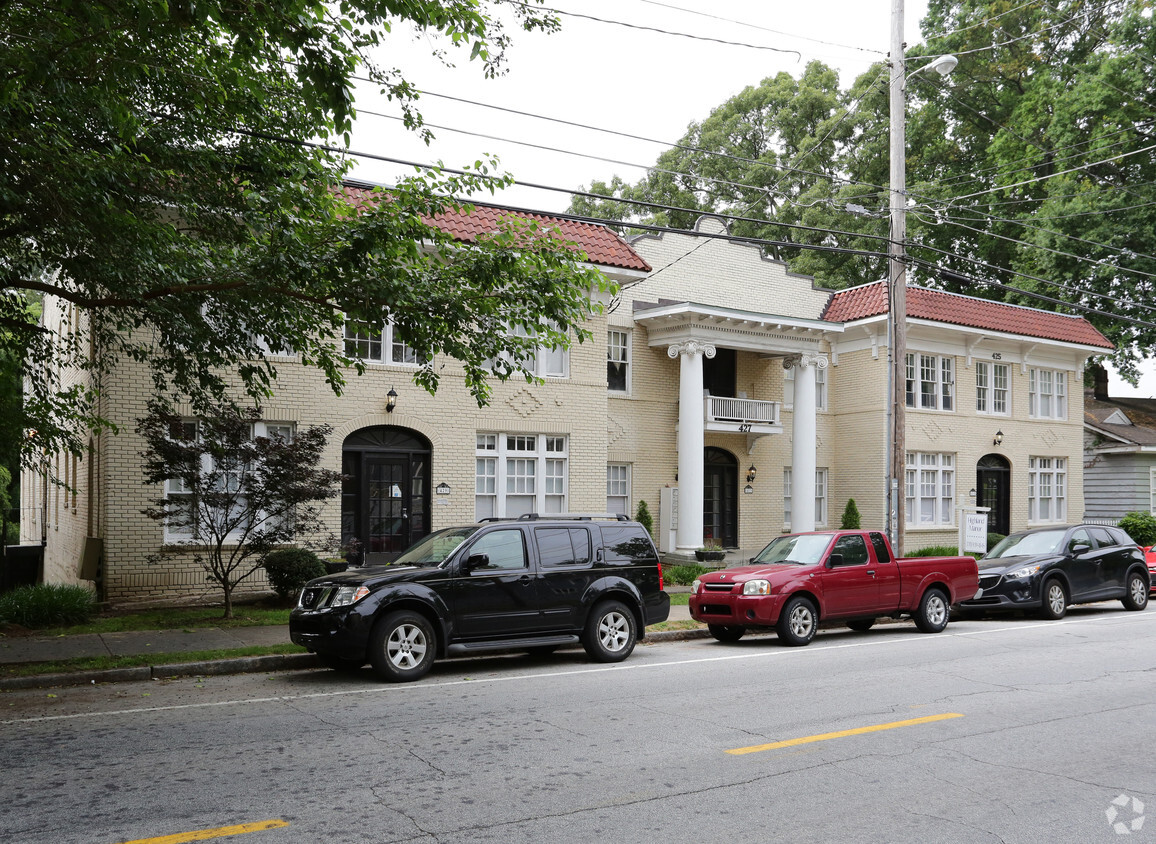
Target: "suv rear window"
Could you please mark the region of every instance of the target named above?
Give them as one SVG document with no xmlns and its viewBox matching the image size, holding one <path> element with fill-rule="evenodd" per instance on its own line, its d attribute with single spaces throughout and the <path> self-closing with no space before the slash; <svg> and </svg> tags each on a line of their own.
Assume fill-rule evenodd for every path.
<svg viewBox="0 0 1156 844">
<path fill-rule="evenodd" d="M 657 563 L 657 556 L 648 534 L 640 525 L 603 525 L 601 529 L 605 551 L 605 561 L 610 562 Z"/>
<path fill-rule="evenodd" d="M 539 551 L 540 564 L 545 567 L 587 565 L 591 564 L 591 544 L 589 531 L 584 528 L 536 528 L 534 532 Z"/>
</svg>

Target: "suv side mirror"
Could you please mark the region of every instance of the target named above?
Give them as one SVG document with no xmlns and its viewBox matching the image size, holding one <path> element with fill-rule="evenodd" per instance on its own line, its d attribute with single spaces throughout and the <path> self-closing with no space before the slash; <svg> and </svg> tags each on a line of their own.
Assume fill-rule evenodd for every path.
<svg viewBox="0 0 1156 844">
<path fill-rule="evenodd" d="M 1082 542 L 1075 542 L 1070 547 L 1070 551 L 1073 555 L 1082 553 L 1091 549 L 1089 544 Z"/>
<path fill-rule="evenodd" d="M 831 553 L 828 558 L 828 566 L 832 568 L 842 566 L 844 563 L 844 555 L 841 553 Z"/>
<path fill-rule="evenodd" d="M 467 559 L 465 565 L 467 571 L 471 571 L 475 569 L 489 566 L 489 556 L 486 554 L 472 554 Z"/>
</svg>

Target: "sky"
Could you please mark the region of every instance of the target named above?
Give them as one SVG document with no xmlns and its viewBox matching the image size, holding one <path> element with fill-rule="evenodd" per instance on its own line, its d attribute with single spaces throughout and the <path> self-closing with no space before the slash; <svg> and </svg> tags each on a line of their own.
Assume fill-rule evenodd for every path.
<svg viewBox="0 0 1156 844">
<path fill-rule="evenodd" d="M 428 147 L 399 122 L 400 109 L 366 83 L 357 89 L 358 118 L 350 140 L 349 150 L 371 156 L 459 168 L 494 154 L 522 185 L 474 199 L 552 213 L 567 210 L 570 191 L 616 175 L 635 183 L 659 155 L 682 137 L 689 123 L 705 119 L 713 109 L 746 87 L 784 71 L 798 79 L 808 61 L 819 60 L 838 70 L 842 89 L 888 54 L 893 0 L 813 0 L 807 3 L 764 0 L 554 0 L 548 4 L 561 12 L 562 30 L 556 34 L 525 33 L 513 28 L 505 76 L 486 80 L 478 62 L 468 61 L 468 53 L 398 27 L 374 59 L 383 66 L 395 67 L 424 93 L 418 106 L 436 137 Z M 413 172 L 413 167 L 356 155 L 351 177 L 386 186 Z M 1126 385 L 1110 368 L 1109 392 L 1114 396 L 1156 397 L 1156 366 L 1146 361 L 1139 386 Z M 911 0 L 903 5 L 904 31 L 909 47 L 923 42 L 920 26 L 928 0 Z M 449 67 L 432 56 L 434 48 L 442 48 L 455 66 Z"/>
<path fill-rule="evenodd" d="M 349 146 L 354 151 L 425 163 L 441 160 L 448 168 L 473 163 L 485 152 L 499 155 L 502 167 L 523 182 L 572 190 L 617 175 L 636 182 L 663 151 L 681 138 L 690 122 L 705 119 L 711 110 L 742 90 L 782 71 L 798 78 L 809 60 L 820 60 L 840 71 L 840 86 L 846 90 L 858 75 L 886 57 L 890 40 L 891 0 L 817 0 L 803 4 L 778 0 L 735 0 L 725 3 L 691 0 L 554 0 L 551 7 L 585 16 L 561 15 L 562 31 L 551 35 L 515 31 L 506 76 L 487 80 L 463 50 L 448 51 L 458 66 L 448 69 L 431 57 L 432 41 L 395 30 L 385 51 L 375 57 L 382 65 L 401 68 L 407 78 L 425 91 L 539 116 L 530 117 L 426 94 L 419 103 L 427 124 L 435 125 L 436 141 L 427 148 L 394 119 L 401 111 L 367 84 L 357 91 L 359 117 Z M 516 187 L 491 199 L 499 204 L 557 212 L 565 210 L 571 199 L 565 192 Z M 353 177 L 389 185 L 407 170 L 396 164 L 359 158 Z M 919 22 L 926 10 L 926 0 L 912 0 L 903 11 L 908 43 L 920 43 Z M 656 143 L 622 137 L 598 129 L 653 139 Z M 667 35 L 637 27 L 651 27 L 694 36 Z M 584 125 L 591 129 L 544 120 L 542 116 Z M 488 138 L 466 135 L 451 129 L 493 136 Z"/>
</svg>

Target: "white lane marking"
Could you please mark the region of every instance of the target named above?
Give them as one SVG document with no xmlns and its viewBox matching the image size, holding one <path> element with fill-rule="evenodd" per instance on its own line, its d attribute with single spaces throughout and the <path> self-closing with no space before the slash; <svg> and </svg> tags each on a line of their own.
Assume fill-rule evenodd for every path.
<svg viewBox="0 0 1156 844">
<path fill-rule="evenodd" d="M 367 688 L 160 706 L 0 720 L 0 725 L 37 723 L 199 709 L 218 707 L 334 698 L 355 695 L 385 694 L 486 683 L 505 683 L 613 672 L 649 670 L 717 662 L 795 657 L 821 652 L 935 642 L 945 639 L 1013 632 L 1042 630 L 1062 626 L 1104 623 L 1118 624 L 1141 623 L 1156 620 L 1156 613 L 1129 613 L 1108 616 L 1061 620 L 997 627 L 985 627 L 981 630 L 957 632 L 946 631 L 930 637 L 926 634 L 843 643 L 792 648 L 778 648 L 762 651 L 691 658 L 666 662 L 618 664 L 544 673 L 508 675 L 443 681 L 420 681 L 416 684 L 391 684 Z"/>
</svg>

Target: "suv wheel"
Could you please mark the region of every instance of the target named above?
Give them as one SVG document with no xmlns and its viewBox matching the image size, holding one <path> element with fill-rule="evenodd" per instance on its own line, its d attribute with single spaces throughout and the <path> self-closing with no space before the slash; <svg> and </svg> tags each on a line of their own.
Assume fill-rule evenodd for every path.
<svg viewBox="0 0 1156 844">
<path fill-rule="evenodd" d="M 1125 596 L 1122 600 L 1123 605 L 1127 610 L 1136 611 L 1145 609 L 1148 603 L 1149 587 L 1140 571 L 1133 571 L 1128 576 L 1126 580 L 1127 587 Z"/>
<path fill-rule="evenodd" d="M 424 616 L 412 611 L 398 611 L 389 614 L 376 624 L 371 634 L 370 645 L 370 661 L 376 674 L 384 680 L 395 682 L 405 682 L 419 679 L 429 672 L 434 662 L 435 638 L 432 626 Z"/>
<path fill-rule="evenodd" d="M 1058 620 L 1063 618 L 1066 613 L 1067 605 L 1067 595 L 1063 585 L 1057 578 L 1051 577 L 1044 582 L 1042 591 L 1043 599 L 1041 614 L 1043 618 L 1051 620 Z"/>
<path fill-rule="evenodd" d="M 600 603 L 594 608 L 587 621 L 583 638 L 583 645 L 589 657 L 597 662 L 619 662 L 629 656 L 635 645 L 637 636 L 635 619 L 629 608 L 620 602 L 611 600 Z"/>
</svg>

